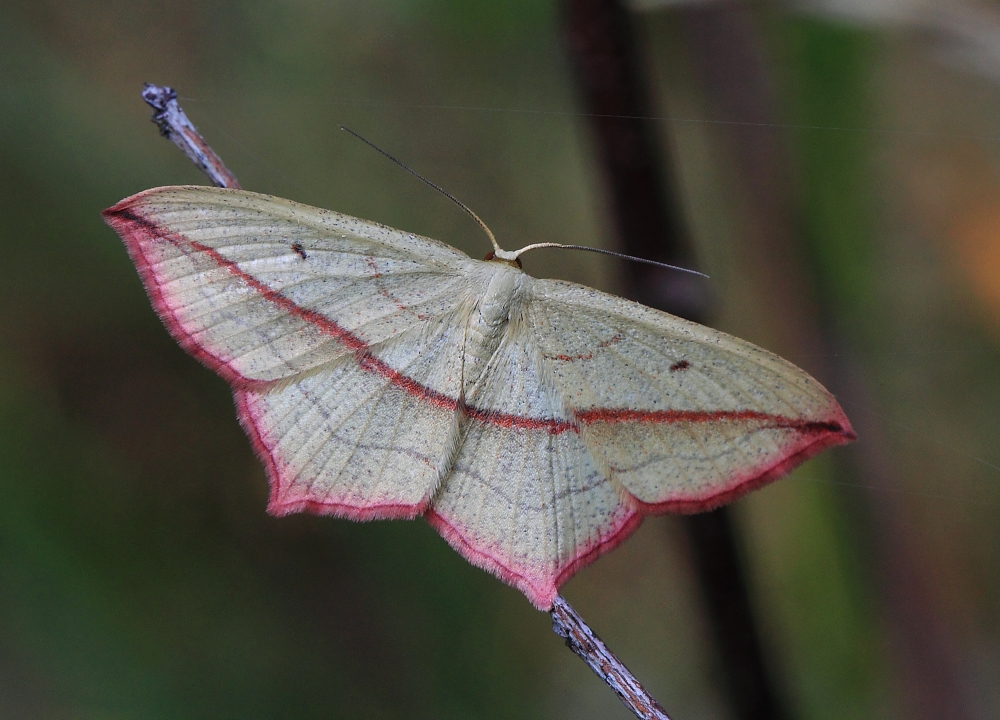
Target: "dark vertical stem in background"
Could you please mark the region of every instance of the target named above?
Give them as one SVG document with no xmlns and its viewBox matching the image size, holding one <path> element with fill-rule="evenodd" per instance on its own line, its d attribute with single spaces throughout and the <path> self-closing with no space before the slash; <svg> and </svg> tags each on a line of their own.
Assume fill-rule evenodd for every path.
<svg viewBox="0 0 1000 720">
<path fill-rule="evenodd" d="M 630 118 L 655 115 L 645 81 L 640 52 L 635 41 L 628 11 L 620 0 L 562 0 L 565 39 L 581 102 L 591 117 L 593 135 L 610 201 L 609 205 L 623 252 L 673 264 L 690 264 L 694 254 L 682 215 L 682 205 L 665 165 L 669 164 L 659 144 L 654 123 Z M 741 720 L 776 720 L 786 716 L 763 660 L 758 632 L 752 617 L 750 600 L 728 513 L 723 509 L 684 521 L 691 540 L 692 556 L 716 648 L 716 655 L 733 715 Z M 629 266 L 629 296 L 643 303 L 683 317 L 704 321 L 707 314 L 704 287 L 699 279 L 642 265 Z"/>
<path fill-rule="evenodd" d="M 740 720 L 780 720 L 787 717 L 764 661 L 735 536 L 728 509 L 724 507 L 709 513 L 683 518 L 690 542 L 693 564 L 702 588 L 707 613 L 710 619 L 721 670 L 734 716 Z"/>
<path fill-rule="evenodd" d="M 623 252 L 674 265 L 690 265 L 694 258 L 677 193 L 664 162 L 654 123 L 633 118 L 652 115 L 652 108 L 627 10 L 618 0 L 562 0 L 563 19 L 566 44 L 577 85 L 577 93 L 590 117 L 595 145 L 603 172 L 611 210 Z M 631 296 L 644 303 L 697 321 L 706 315 L 703 280 L 650 266 L 629 264 Z"/>
</svg>

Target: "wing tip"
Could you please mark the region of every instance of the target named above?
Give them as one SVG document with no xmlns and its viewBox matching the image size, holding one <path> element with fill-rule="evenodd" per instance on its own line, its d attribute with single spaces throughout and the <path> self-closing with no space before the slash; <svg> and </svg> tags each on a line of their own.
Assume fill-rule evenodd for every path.
<svg viewBox="0 0 1000 720">
<path fill-rule="evenodd" d="M 159 186 L 147 189 L 126 197 L 107 209 L 103 210 L 101 214 L 106 218 L 120 213 L 141 203 L 151 196 L 158 195 L 182 194 L 186 191 L 192 191 L 225 194 L 247 194 L 244 190 L 233 188 L 221 188 L 209 185 L 186 184 L 188 185 L 175 185 Z"/>
<path fill-rule="evenodd" d="M 826 449 L 853 442 L 857 436 L 846 417 L 841 411 L 838 416 L 828 421 L 809 423 L 800 427 L 804 436 L 809 438 L 808 442 L 797 445 L 779 460 L 762 470 L 755 470 L 749 477 L 741 478 L 727 490 L 700 498 L 669 500 L 659 503 L 646 503 L 634 497 L 635 507 L 643 514 L 693 514 L 710 511 L 741 498 L 749 493 L 783 477 L 800 465 Z"/>
<path fill-rule="evenodd" d="M 184 186 L 162 186 L 147 189 L 127 197 L 121 200 L 110 207 L 105 209 L 100 213 L 106 222 L 117 230 L 114 224 L 115 220 L 120 217 L 127 217 L 132 208 L 140 204 L 149 196 L 155 194 L 161 194 L 165 191 L 186 187 Z"/>
<path fill-rule="evenodd" d="M 145 195 L 163 188 L 154 188 L 124 199 L 115 205 L 102 211 L 102 218 L 121 238 L 128 254 L 134 265 L 153 308 L 174 340 L 190 355 L 235 387 L 243 386 L 253 382 L 239 373 L 224 361 L 210 352 L 190 334 L 177 316 L 164 291 L 145 249 L 158 240 L 170 242 L 165 231 L 135 209 Z"/>
</svg>

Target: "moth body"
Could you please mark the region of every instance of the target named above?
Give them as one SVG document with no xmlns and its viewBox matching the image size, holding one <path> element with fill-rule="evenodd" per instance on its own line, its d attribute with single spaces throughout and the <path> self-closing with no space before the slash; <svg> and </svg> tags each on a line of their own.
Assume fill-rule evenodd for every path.
<svg viewBox="0 0 1000 720">
<path fill-rule="evenodd" d="M 485 290 L 477 302 L 468 322 L 464 350 L 463 392 L 477 383 L 502 340 L 512 312 L 521 302 L 530 277 L 520 270 L 502 262 L 488 262 L 483 270 Z"/>
</svg>

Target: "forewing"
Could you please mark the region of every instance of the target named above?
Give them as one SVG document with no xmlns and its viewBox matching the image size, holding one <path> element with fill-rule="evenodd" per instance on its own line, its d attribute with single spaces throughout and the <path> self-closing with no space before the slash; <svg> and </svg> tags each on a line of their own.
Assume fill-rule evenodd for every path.
<svg viewBox="0 0 1000 720">
<path fill-rule="evenodd" d="M 361 352 L 412 327 L 446 315 L 470 294 L 470 258 L 444 244 L 377 224 L 277 198 L 244 191 L 197 186 L 156 188 L 128 198 L 104 212 L 107 222 L 123 237 L 159 315 L 183 347 L 238 386 L 287 378 L 352 352 Z"/>
<path fill-rule="evenodd" d="M 609 478 L 637 500 L 640 509 L 690 512 L 713 508 L 779 476 L 822 449 L 853 440 L 853 430 L 836 401 L 817 381 L 790 363 L 747 342 L 613 296 L 570 283 L 544 280 L 533 283 L 531 301 L 524 306 L 528 327 L 564 403 L 580 429 L 580 437 Z"/>
</svg>

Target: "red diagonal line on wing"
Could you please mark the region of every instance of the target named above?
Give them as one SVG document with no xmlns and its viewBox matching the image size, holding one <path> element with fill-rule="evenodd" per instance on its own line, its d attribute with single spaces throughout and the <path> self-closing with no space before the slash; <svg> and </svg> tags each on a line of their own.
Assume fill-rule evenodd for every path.
<svg viewBox="0 0 1000 720">
<path fill-rule="evenodd" d="M 583 425 L 599 423 L 633 423 L 646 424 L 699 423 L 733 421 L 758 421 L 767 424 L 763 427 L 790 429 L 805 433 L 821 433 L 828 432 L 841 433 L 853 437 L 853 431 L 847 430 L 837 421 L 819 422 L 748 410 L 724 411 L 710 411 L 670 410 L 652 411 L 606 408 L 596 408 L 588 410 L 575 412 L 575 417 Z"/>
<path fill-rule="evenodd" d="M 192 248 L 207 255 L 220 266 L 242 280 L 265 299 L 340 341 L 353 351 L 368 352 L 368 345 L 352 333 L 320 313 L 304 308 L 285 296 L 269 287 L 241 269 L 236 263 L 226 258 L 212 248 L 194 241 L 188 241 Z M 170 243 L 174 240 L 167 238 Z"/>
<path fill-rule="evenodd" d="M 652 411 L 605 408 L 596 408 L 575 413 L 577 418 L 582 424 L 603 423 L 639 423 L 648 424 L 690 422 L 705 422 L 729 420 L 787 420 L 782 416 L 767 414 L 755 411 L 690 411 L 672 410 Z"/>
<path fill-rule="evenodd" d="M 432 389 L 405 375 L 394 369 L 365 348 L 364 351 L 355 353 L 357 360 L 362 369 L 381 375 L 398 387 L 411 395 L 425 400 L 438 407 L 449 410 L 455 410 L 458 406 L 457 400 Z"/>
<path fill-rule="evenodd" d="M 551 418 L 534 418 L 503 413 L 471 407 L 466 407 L 465 412 L 471 418 L 482 422 L 507 428 L 511 428 L 535 430 L 543 430 L 552 434 L 558 434 L 568 431 L 578 432 L 576 425 L 567 421 Z"/>
</svg>

